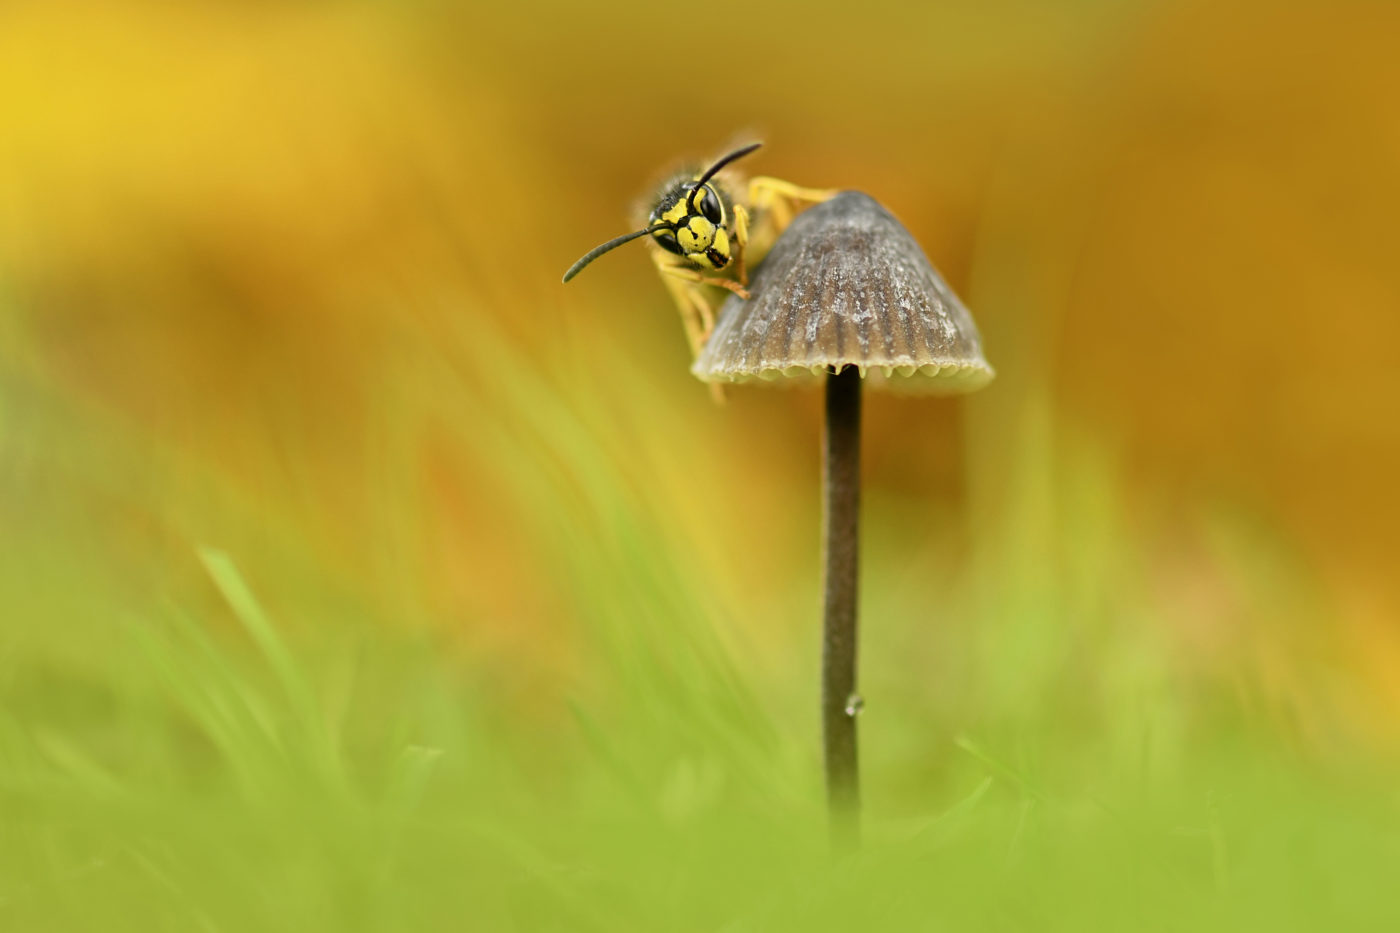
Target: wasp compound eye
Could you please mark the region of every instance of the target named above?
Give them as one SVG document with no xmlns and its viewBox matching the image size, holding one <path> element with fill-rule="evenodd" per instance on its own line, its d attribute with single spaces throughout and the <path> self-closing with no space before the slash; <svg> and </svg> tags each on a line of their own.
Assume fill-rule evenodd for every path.
<svg viewBox="0 0 1400 933">
<path fill-rule="evenodd" d="M 683 250 L 678 243 L 674 234 L 669 231 L 660 231 L 653 235 L 655 242 L 664 249 L 672 253 L 679 255 L 683 254 Z"/>
<path fill-rule="evenodd" d="M 707 184 L 703 189 L 704 193 L 699 203 L 700 211 L 706 219 L 717 225 L 722 222 L 722 211 L 720 202 L 713 190 Z"/>
</svg>

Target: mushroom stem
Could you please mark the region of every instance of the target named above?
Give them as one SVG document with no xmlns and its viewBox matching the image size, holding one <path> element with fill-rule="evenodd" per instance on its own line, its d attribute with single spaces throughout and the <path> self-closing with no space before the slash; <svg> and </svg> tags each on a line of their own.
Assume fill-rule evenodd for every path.
<svg viewBox="0 0 1400 933">
<path fill-rule="evenodd" d="M 856 366 L 847 366 L 827 377 L 825 399 L 824 476 L 824 623 L 822 673 L 822 701 L 825 774 L 834 841 L 839 849 L 856 844 L 859 836 L 859 793 L 856 722 L 860 701 L 856 693 L 858 536 L 860 420 L 862 379 Z"/>
</svg>

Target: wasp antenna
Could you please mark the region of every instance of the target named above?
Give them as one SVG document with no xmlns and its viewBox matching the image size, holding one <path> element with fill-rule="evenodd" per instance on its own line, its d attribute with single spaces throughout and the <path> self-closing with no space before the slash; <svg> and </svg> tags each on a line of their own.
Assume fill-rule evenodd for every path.
<svg viewBox="0 0 1400 933">
<path fill-rule="evenodd" d="M 591 262 L 600 256 L 630 241 L 658 230 L 675 229 L 675 224 L 658 224 L 647 228 L 614 238 L 594 248 L 588 252 L 570 267 L 563 277 L 563 282 L 567 283 Z"/>
<path fill-rule="evenodd" d="M 762 146 L 762 142 L 756 142 L 725 155 L 706 171 L 696 184 L 698 186 L 704 184 L 720 170 L 730 163 L 751 153 Z"/>
<path fill-rule="evenodd" d="M 694 200 L 696 194 L 714 175 L 728 164 L 753 152 L 762 146 L 762 142 L 756 142 L 732 152 L 721 158 L 704 173 L 699 180 L 695 182 L 687 201 L 688 208 L 692 213 L 695 209 Z"/>
</svg>

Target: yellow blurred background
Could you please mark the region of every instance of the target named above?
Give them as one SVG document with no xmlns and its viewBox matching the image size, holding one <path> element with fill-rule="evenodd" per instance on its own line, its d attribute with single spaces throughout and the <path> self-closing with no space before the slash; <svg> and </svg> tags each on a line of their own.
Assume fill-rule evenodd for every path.
<svg viewBox="0 0 1400 933">
<path fill-rule="evenodd" d="M 1400 494 L 1400 277 L 1394 224 L 1400 213 L 1400 7 L 1387 3 L 995 2 L 745 5 L 581 4 L 59 2 L 0 7 L 0 360 L 8 387 L 0 431 L 85 435 L 71 454 L 45 452 L 46 493 L 82 517 L 125 586 L 198 598 L 194 548 L 205 543 L 315 569 L 388 620 L 435 619 L 472 651 L 530 658 L 542 682 L 570 660 L 568 617 L 495 474 L 459 441 L 508 382 L 520 405 L 543 392 L 628 467 L 627 481 L 688 547 L 726 605 L 762 606 L 791 596 L 782 583 L 814 573 L 818 412 L 812 395 L 737 389 L 722 409 L 690 375 L 680 325 L 640 246 L 620 250 L 565 287 L 560 274 L 585 249 L 626 230 L 631 206 L 657 171 L 749 134 L 767 144 L 746 168 L 808 185 L 865 189 L 901 217 L 976 316 L 999 380 L 966 403 L 870 398 L 865 463 L 875 548 L 956 554 L 988 547 L 1016 578 L 1073 572 L 1074 477 L 1100 477 L 1116 491 L 1152 597 L 1199 664 L 1249 652 L 1305 619 L 1304 643 L 1334 659 L 1361 718 L 1384 727 L 1400 721 Z M 577 468 L 507 429 L 500 448 L 554 473 Z M 1227 570 L 1243 562 L 1258 587 L 1241 589 Z"/>
</svg>

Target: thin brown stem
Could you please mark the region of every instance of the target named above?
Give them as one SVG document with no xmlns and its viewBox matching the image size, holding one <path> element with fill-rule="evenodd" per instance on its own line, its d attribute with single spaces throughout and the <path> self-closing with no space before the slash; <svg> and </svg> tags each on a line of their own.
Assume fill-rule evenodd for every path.
<svg viewBox="0 0 1400 933">
<path fill-rule="evenodd" d="M 822 704 L 825 771 L 834 842 L 839 850 L 851 848 L 859 839 L 859 782 L 856 722 L 860 701 L 856 693 L 859 472 L 860 422 L 862 379 L 856 367 L 848 366 L 827 378 L 824 450 L 824 620 L 822 674 Z"/>
</svg>

